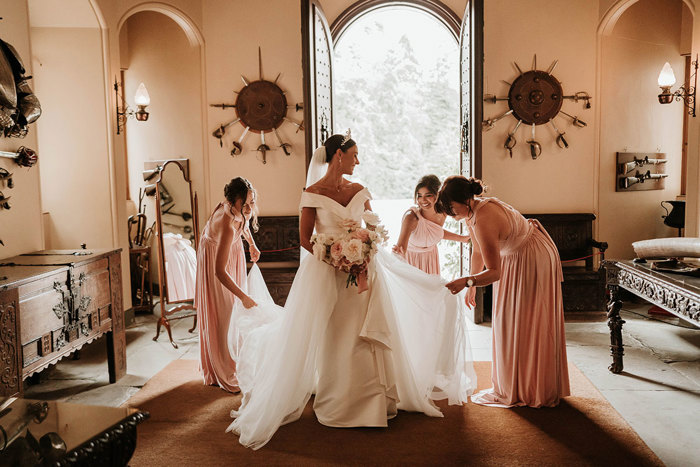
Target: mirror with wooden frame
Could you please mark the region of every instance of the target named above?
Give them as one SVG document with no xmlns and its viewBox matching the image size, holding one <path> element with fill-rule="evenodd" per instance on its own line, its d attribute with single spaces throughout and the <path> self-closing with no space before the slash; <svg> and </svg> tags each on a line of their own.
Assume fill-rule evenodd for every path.
<svg viewBox="0 0 700 467">
<path fill-rule="evenodd" d="M 199 239 L 199 232 L 197 218 L 197 196 L 193 191 L 185 169 L 179 161 L 171 160 L 162 164 L 156 184 L 156 228 L 158 236 L 158 256 L 159 260 L 158 271 L 161 316 L 158 321 L 156 335 L 153 340 L 157 340 L 162 326 L 167 330 L 171 344 L 177 349 L 177 344 L 173 341 L 170 321 L 194 316 L 194 326 L 188 331 L 193 332 L 196 327 L 196 311 L 194 304 L 196 273 L 196 250 Z"/>
</svg>

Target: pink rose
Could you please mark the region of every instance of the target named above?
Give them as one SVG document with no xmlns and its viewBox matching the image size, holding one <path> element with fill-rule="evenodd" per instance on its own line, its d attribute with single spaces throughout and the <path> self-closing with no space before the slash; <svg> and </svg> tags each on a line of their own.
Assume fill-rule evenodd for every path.
<svg viewBox="0 0 700 467">
<path fill-rule="evenodd" d="M 369 231 L 365 229 L 358 229 L 353 232 L 350 236 L 354 239 L 358 239 L 364 243 L 369 241 L 370 237 Z"/>
<path fill-rule="evenodd" d="M 338 261 L 342 256 L 343 245 L 339 242 L 335 242 L 337 243 L 333 243 L 330 249 L 330 254 L 332 259 L 336 261 Z"/>
</svg>

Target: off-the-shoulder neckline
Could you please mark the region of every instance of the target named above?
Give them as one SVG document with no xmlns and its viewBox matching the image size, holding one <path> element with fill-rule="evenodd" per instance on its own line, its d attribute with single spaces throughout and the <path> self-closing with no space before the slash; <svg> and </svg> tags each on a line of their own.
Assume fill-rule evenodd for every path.
<svg viewBox="0 0 700 467">
<path fill-rule="evenodd" d="M 329 200 L 342 207 L 345 208 L 349 207 L 357 197 L 359 194 L 367 190 L 367 189 L 368 188 L 364 187 L 356 193 L 355 194 L 346 205 L 344 205 L 333 199 L 325 195 L 323 195 L 318 193 L 314 193 L 306 191 L 304 192 L 305 194 L 318 196 Z"/>
</svg>

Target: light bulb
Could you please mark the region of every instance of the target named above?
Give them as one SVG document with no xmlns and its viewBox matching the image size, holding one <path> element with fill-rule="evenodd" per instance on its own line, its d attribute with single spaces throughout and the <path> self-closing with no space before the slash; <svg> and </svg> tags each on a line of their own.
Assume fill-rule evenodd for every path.
<svg viewBox="0 0 700 467">
<path fill-rule="evenodd" d="M 658 77 L 658 85 L 663 88 L 664 87 L 670 87 L 674 85 L 676 81 L 673 70 L 668 62 L 666 62 L 661 71 Z"/>
<path fill-rule="evenodd" d="M 144 84 L 145 83 L 140 83 L 139 87 L 138 87 L 134 97 L 135 104 L 138 106 L 148 106 L 150 103 L 150 97 L 148 92 Z"/>
</svg>

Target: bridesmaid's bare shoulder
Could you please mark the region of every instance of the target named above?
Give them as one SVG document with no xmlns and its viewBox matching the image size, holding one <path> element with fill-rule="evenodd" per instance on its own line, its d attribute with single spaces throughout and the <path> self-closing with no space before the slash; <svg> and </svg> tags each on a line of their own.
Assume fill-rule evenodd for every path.
<svg viewBox="0 0 700 467">
<path fill-rule="evenodd" d="M 407 228 L 411 232 L 416 229 L 419 220 L 417 214 L 413 210 L 409 209 L 404 214 L 402 220 L 402 229 Z"/>
<path fill-rule="evenodd" d="M 403 218 L 403 222 L 418 221 L 418 217 L 416 213 L 411 209 L 409 209 L 404 213 Z"/>
</svg>

